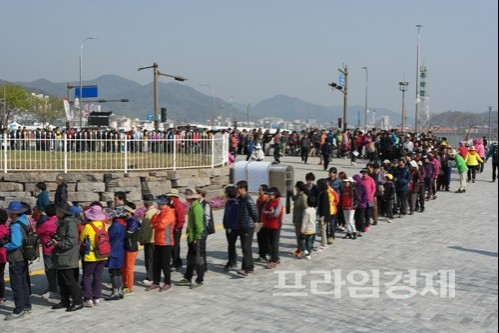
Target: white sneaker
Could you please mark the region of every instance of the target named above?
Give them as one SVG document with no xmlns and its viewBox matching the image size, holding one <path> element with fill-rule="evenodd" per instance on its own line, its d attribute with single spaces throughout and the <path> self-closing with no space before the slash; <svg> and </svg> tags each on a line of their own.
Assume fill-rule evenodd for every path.
<svg viewBox="0 0 499 333">
<path fill-rule="evenodd" d="M 145 279 L 141 282 L 145 285 L 148 286 L 150 286 L 153 282 L 147 279 Z"/>
<path fill-rule="evenodd" d="M 308 260 L 311 260 L 311 256 L 309 255 L 308 255 L 304 257 Z"/>
<path fill-rule="evenodd" d="M 306 250 L 304 250 L 303 254 L 304 256 L 308 256 L 309 254 L 310 253 Z"/>
<path fill-rule="evenodd" d="M 90 308 L 94 306 L 94 304 L 92 300 L 86 300 L 88 301 L 84 301 L 84 307 Z"/>
<path fill-rule="evenodd" d="M 357 164 L 355 162 L 351 162 L 351 166 L 356 166 Z"/>
<path fill-rule="evenodd" d="M 389 219 L 387 219 L 386 221 L 387 223 L 391 223 L 393 222 Z"/>
<path fill-rule="evenodd" d="M 98 306 L 100 304 L 100 300 L 98 299 L 93 299 L 93 301 L 92 301 L 94 306 Z"/>
</svg>

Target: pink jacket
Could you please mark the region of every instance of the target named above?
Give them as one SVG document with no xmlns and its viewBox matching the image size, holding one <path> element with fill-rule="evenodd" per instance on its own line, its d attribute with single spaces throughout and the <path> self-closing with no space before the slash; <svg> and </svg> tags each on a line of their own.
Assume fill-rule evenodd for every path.
<svg viewBox="0 0 499 333">
<path fill-rule="evenodd" d="M 367 192 L 368 202 L 374 202 L 374 198 L 376 191 L 376 186 L 375 182 L 373 178 L 369 176 L 365 177 L 362 177 L 361 181 L 364 185 L 366 189 Z"/>
<path fill-rule="evenodd" d="M 51 236 L 49 235 L 56 233 L 57 231 L 57 224 L 58 218 L 55 216 L 51 217 L 47 217 L 46 221 L 42 223 L 39 223 L 36 229 L 36 233 L 40 236 L 40 240 L 42 245 L 43 254 L 46 255 L 51 255 L 53 250 L 54 246 L 48 247 L 48 249 L 45 245 L 49 240 L 50 242 Z"/>
<path fill-rule="evenodd" d="M 4 224 L 2 225 L 0 225 L 0 239 L 2 239 L 10 234 L 10 231 L 8 227 Z M 0 248 L 0 263 L 6 263 L 7 261 L 7 251 L 5 248 L 1 247 Z"/>
<path fill-rule="evenodd" d="M 476 142 L 475 147 L 478 154 L 483 160 L 485 156 L 485 149 L 483 144 L 483 140 L 481 139 L 477 139 Z"/>
</svg>

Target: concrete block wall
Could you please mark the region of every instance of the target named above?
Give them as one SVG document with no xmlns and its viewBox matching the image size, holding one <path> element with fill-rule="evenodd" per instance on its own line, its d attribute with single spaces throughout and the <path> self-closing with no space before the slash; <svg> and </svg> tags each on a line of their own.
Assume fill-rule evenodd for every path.
<svg viewBox="0 0 499 333">
<path fill-rule="evenodd" d="M 137 204 L 138 207 L 142 206 L 142 194 L 148 192 L 156 196 L 167 193 L 173 188 L 178 189 L 181 193 L 187 188 L 205 188 L 208 198 L 223 196 L 223 188 L 230 183 L 230 166 L 212 169 L 192 169 L 131 172 L 126 174 L 120 173 L 69 173 L 65 175 L 68 191 L 69 201 L 84 206 L 94 201 L 99 201 L 105 206 L 113 206 L 114 192 L 121 191 L 127 193 L 127 199 Z M 5 207 L 13 200 L 24 201 L 34 206 L 36 202 L 36 183 L 41 181 L 46 183 L 50 198 L 52 201 L 57 185 L 54 180 L 59 173 L 40 173 L 20 172 L 0 175 L 0 206 Z"/>
</svg>

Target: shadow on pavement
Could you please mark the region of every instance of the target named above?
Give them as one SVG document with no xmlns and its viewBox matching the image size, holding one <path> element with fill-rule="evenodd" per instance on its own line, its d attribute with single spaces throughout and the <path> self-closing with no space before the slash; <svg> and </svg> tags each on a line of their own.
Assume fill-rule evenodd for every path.
<svg viewBox="0 0 499 333">
<path fill-rule="evenodd" d="M 462 251 L 476 253 L 492 257 L 498 257 L 498 253 L 497 252 L 493 252 L 480 250 L 470 249 L 459 246 L 451 246 L 447 247 L 449 248 Z"/>
</svg>

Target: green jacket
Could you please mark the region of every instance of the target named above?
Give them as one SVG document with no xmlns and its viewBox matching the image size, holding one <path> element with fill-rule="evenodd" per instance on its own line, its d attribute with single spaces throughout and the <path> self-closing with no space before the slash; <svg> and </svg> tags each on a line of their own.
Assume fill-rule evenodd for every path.
<svg viewBox="0 0 499 333">
<path fill-rule="evenodd" d="M 54 267 L 57 269 L 68 269 L 77 268 L 79 264 L 79 239 L 76 219 L 71 216 L 67 216 L 58 221 L 57 235 L 60 240 L 55 246 L 53 252 L 53 257 Z"/>
<path fill-rule="evenodd" d="M 196 240 L 202 239 L 205 227 L 204 224 L 204 211 L 201 205 L 198 200 L 194 200 L 190 208 L 188 217 L 187 238 L 187 242 L 190 243 Z"/>
<path fill-rule="evenodd" d="M 458 154 L 457 153 L 454 157 L 454 161 L 455 161 L 458 172 L 460 174 L 464 173 L 468 171 L 468 167 L 467 166 L 464 159 Z"/>
</svg>

